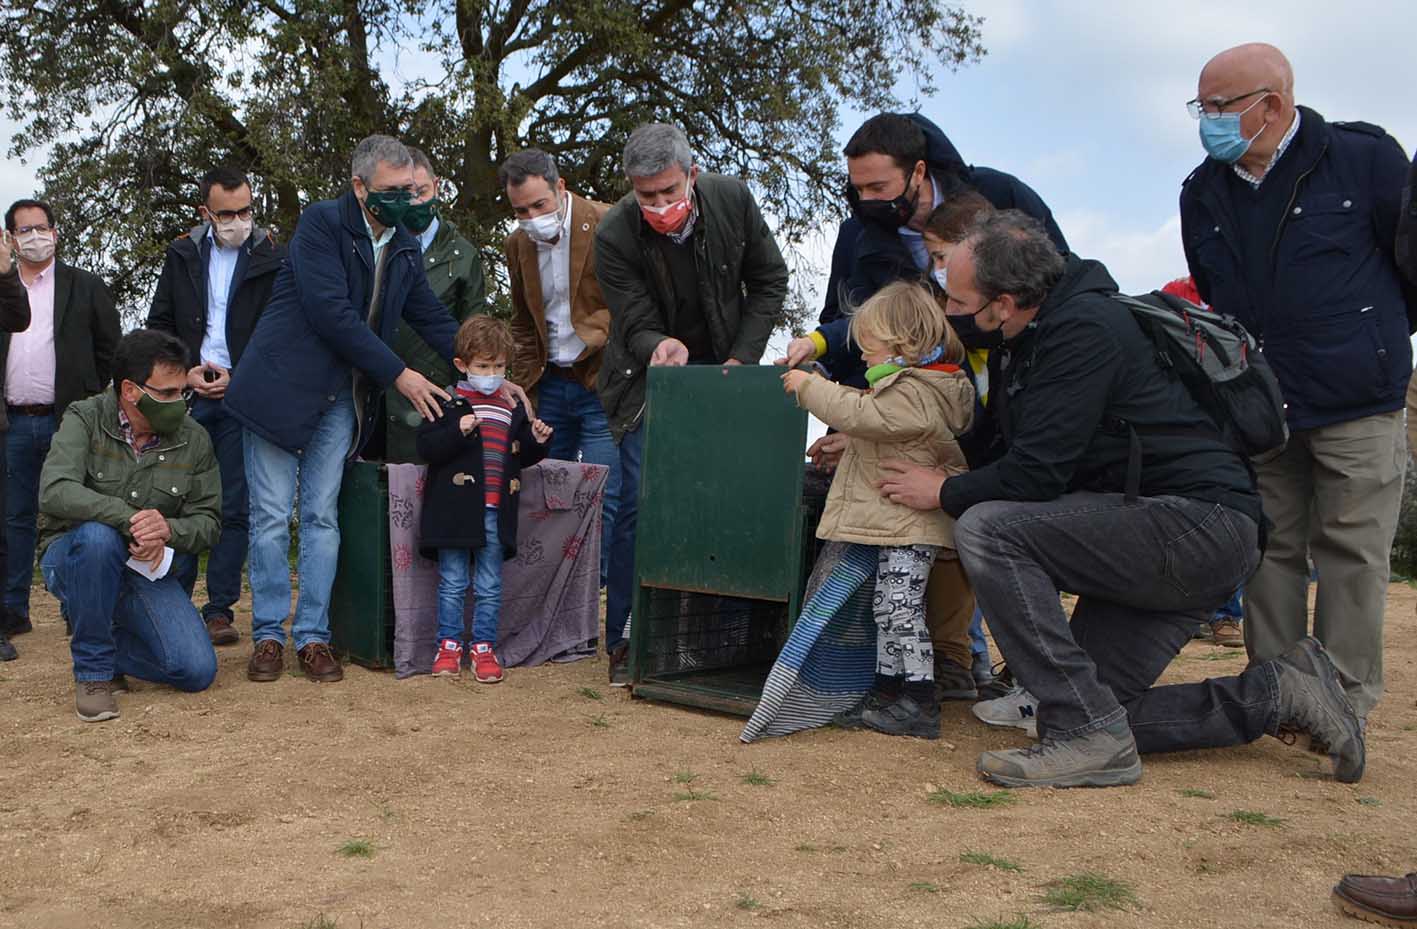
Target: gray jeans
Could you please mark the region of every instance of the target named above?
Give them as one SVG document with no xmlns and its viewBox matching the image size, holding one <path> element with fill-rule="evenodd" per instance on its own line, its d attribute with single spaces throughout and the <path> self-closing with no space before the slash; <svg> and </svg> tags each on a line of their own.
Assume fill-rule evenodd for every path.
<svg viewBox="0 0 1417 929">
<path fill-rule="evenodd" d="M 1014 676 L 1038 699 L 1039 730 L 1064 738 L 1100 729 L 1126 716 L 1142 752 L 1229 746 L 1252 741 L 1273 728 L 1276 698 L 1274 669 L 1260 664 L 1234 677 L 1189 684 L 1152 687 L 1195 629 L 1247 579 L 1259 561 L 1256 524 L 1249 517 L 1220 505 L 1176 496 L 1143 497 L 1128 503 L 1121 494 L 1073 493 L 1048 502 L 988 502 L 969 508 L 955 527 L 956 548 L 975 588 L 978 602 Z M 1060 602 L 1060 590 L 1079 596 L 1071 621 Z"/>
</svg>

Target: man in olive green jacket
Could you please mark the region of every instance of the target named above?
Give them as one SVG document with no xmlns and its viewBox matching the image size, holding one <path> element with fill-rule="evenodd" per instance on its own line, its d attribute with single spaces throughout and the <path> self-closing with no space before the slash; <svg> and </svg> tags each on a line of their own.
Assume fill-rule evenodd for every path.
<svg viewBox="0 0 1417 929">
<path fill-rule="evenodd" d="M 194 692 L 208 688 L 217 673 L 215 653 L 203 621 L 179 580 L 182 566 L 215 543 L 221 526 L 221 481 L 208 434 L 186 411 L 188 355 L 183 342 L 158 330 L 135 330 L 119 341 L 113 363 L 114 389 L 70 404 L 53 440 L 40 477 L 41 565 L 47 589 L 61 601 L 72 623 L 71 647 L 80 719 L 92 722 L 118 717 L 115 693 L 126 693 L 124 674 Z"/>
<path fill-rule="evenodd" d="M 746 184 L 737 179 L 699 171 L 684 133 L 674 125 L 654 124 L 638 127 L 625 144 L 623 168 L 634 190 L 608 211 L 597 228 L 594 254 L 597 279 L 611 314 L 611 328 L 597 382 L 598 392 L 620 450 L 621 500 L 612 536 L 607 594 L 606 644 L 612 685 L 626 684 L 624 628 L 634 593 L 634 552 L 641 450 L 639 427 L 645 404 L 646 368 L 652 365 L 720 364 L 756 364 L 781 316 L 788 285 L 787 265 Z"/>
<path fill-rule="evenodd" d="M 423 266 L 431 288 L 453 317 L 460 323 L 469 317 L 487 312 L 485 276 L 479 252 L 454 226 L 438 213 L 438 179 L 426 154 L 410 147 L 414 168 L 415 192 L 413 205 L 402 223 L 419 240 L 423 250 Z M 396 389 L 385 393 L 385 460 L 392 462 L 418 462 L 415 446 L 415 431 L 423 418 Z M 405 364 L 439 386 L 451 385 L 457 378 L 452 367 L 403 321 L 395 332 L 393 349 Z"/>
</svg>

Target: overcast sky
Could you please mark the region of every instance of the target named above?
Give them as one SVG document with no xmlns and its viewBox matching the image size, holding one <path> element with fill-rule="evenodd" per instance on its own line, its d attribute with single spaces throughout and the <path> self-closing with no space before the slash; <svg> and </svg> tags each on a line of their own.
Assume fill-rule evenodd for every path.
<svg viewBox="0 0 1417 929">
<path fill-rule="evenodd" d="M 1195 125 L 1184 109 L 1202 65 L 1215 52 L 1245 41 L 1270 41 L 1286 52 L 1295 67 L 1297 99 L 1331 119 L 1363 119 L 1386 127 L 1410 152 L 1417 143 L 1417 59 L 1411 40 L 1417 33 L 1417 5 L 1365 1 L 1269 3 L 1248 10 L 1232 2 L 1046 2 L 1042 0 L 971 0 L 963 5 L 985 17 L 984 42 L 990 52 L 982 62 L 941 78 L 939 94 L 922 102 L 922 111 L 945 129 L 967 161 L 1015 173 L 1036 189 L 1050 205 L 1075 252 L 1105 261 L 1125 291 L 1147 291 L 1184 272 L 1176 205 L 1180 182 L 1202 158 Z M 26 164 L 11 158 L 0 163 L 0 204 L 32 193 L 34 156 Z M 6 148 L 14 125 L 0 121 L 0 139 Z M 842 129 L 843 143 L 859 120 L 852 117 Z"/>
</svg>

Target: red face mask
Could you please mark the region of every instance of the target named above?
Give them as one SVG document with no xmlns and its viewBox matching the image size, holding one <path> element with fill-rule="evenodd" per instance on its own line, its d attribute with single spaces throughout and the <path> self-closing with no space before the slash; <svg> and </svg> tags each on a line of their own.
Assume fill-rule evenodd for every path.
<svg viewBox="0 0 1417 929">
<path fill-rule="evenodd" d="M 641 211 L 646 221 L 656 232 L 667 235 L 679 229 L 684 223 L 691 211 L 691 199 L 688 189 L 686 195 L 680 200 L 663 207 L 657 207 L 640 204 Z"/>
</svg>

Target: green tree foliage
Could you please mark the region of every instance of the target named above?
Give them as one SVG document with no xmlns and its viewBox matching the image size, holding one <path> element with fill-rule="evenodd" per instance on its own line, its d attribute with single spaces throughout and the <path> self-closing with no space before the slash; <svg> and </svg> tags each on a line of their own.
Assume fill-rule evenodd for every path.
<svg viewBox="0 0 1417 929">
<path fill-rule="evenodd" d="M 609 202 L 626 192 L 618 158 L 630 129 L 652 119 L 683 125 L 706 168 L 749 178 L 787 245 L 843 208 L 841 158 L 834 139 L 843 107 L 863 112 L 901 107 L 896 88 L 906 86 L 912 99 L 933 93 L 937 76 L 981 57 L 980 20 L 937 0 L 147 0 L 28 0 L 0 9 L 0 82 L 21 132 L 9 142 L 12 156 L 48 151 L 38 176 L 60 213 L 68 259 L 106 274 L 124 305 L 141 311 L 167 241 L 191 225 L 197 200 L 194 179 L 215 163 L 234 163 L 253 175 L 261 219 L 287 238 L 303 205 L 346 189 L 352 144 L 370 132 L 389 132 L 426 150 L 456 195 L 450 218 L 485 248 L 498 245 L 508 213 L 496 184 L 496 165 L 517 149 L 534 144 L 556 154 L 570 188 Z"/>
</svg>

